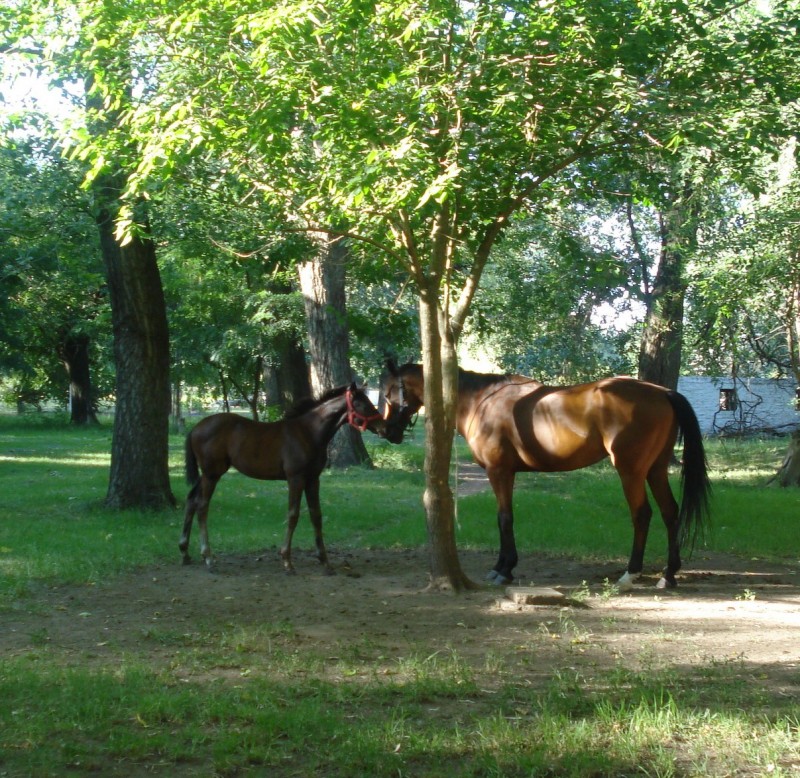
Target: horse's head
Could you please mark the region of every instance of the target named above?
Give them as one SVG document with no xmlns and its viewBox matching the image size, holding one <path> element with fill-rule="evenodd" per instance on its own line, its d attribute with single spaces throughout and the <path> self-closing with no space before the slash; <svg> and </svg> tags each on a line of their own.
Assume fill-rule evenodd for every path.
<svg viewBox="0 0 800 778">
<path fill-rule="evenodd" d="M 366 385 L 359 388 L 353 381 L 346 391 L 347 411 L 347 422 L 361 433 L 368 429 L 382 437 L 386 437 L 387 425 L 384 419 L 365 392 Z"/>
<path fill-rule="evenodd" d="M 385 437 L 392 443 L 401 443 L 405 432 L 423 403 L 423 387 L 421 366 L 409 363 L 398 368 L 393 360 L 387 360 L 386 365 L 388 373 L 382 380 L 380 402 L 381 413 L 386 423 Z"/>
</svg>

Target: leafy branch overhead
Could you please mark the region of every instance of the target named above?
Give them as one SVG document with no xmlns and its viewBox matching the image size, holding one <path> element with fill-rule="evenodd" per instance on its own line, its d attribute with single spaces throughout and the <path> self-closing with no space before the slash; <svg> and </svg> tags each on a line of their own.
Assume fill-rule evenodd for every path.
<svg viewBox="0 0 800 778">
<path fill-rule="evenodd" d="M 486 3 L 432 2 L 366 3 L 362 1 L 249 3 L 126 3 L 97 10 L 90 2 L 65 3 L 50 53 L 54 64 L 96 62 L 105 51 L 123 52 L 139 80 L 128 93 L 112 67 L 98 73 L 92 88 L 102 97 L 102 110 L 119 112 L 119 138 L 72 135 L 76 154 L 91 160 L 97 174 L 114 154 L 130 154 L 136 170 L 127 182 L 127 199 L 153 195 L 192 156 L 214 156 L 292 218 L 292 227 L 342 228 L 382 246 L 389 235 L 394 244 L 386 259 L 401 262 L 422 286 L 434 276 L 459 304 L 451 311 L 456 329 L 461 327 L 492 246 L 515 213 L 548 197 L 548 190 L 568 183 L 573 162 L 610 154 L 635 154 L 646 148 L 666 153 L 689 143 L 723 151 L 750 141 L 764 125 L 778 122 L 792 87 L 776 76 L 797 22 L 787 4 L 763 17 L 750 4 L 597 2 Z M 55 33 L 54 21 L 40 20 L 39 31 Z"/>
</svg>

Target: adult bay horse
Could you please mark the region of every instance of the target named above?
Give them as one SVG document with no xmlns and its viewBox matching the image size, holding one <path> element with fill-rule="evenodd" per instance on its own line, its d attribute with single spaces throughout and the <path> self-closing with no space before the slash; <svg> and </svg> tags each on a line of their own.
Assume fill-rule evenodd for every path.
<svg viewBox="0 0 800 778">
<path fill-rule="evenodd" d="M 247 476 L 263 480 L 287 480 L 289 490 L 288 523 L 285 539 L 280 551 L 286 573 L 294 573 L 291 557 L 292 538 L 299 518 L 301 498 L 304 492 L 314 530 L 318 558 L 328 573 L 332 573 L 322 535 L 322 518 L 319 495 L 319 477 L 326 464 L 328 444 L 338 429 L 347 422 L 361 432 L 367 429 L 380 435 L 385 434 L 385 422 L 362 388 L 353 383 L 330 390 L 317 400 L 304 400 L 294 406 L 281 421 L 259 422 L 231 413 L 214 414 L 200 421 L 186 437 L 185 448 L 186 477 L 191 488 L 187 497 L 183 530 L 179 543 L 185 565 L 191 562 L 188 549 L 193 517 L 197 514 L 201 537 L 201 554 L 210 570 L 213 562 L 208 538 L 207 523 L 209 504 L 219 480 L 231 466 Z"/>
<path fill-rule="evenodd" d="M 524 471 L 550 472 L 576 470 L 609 457 L 621 480 L 633 522 L 633 545 L 626 573 L 619 579 L 619 588 L 629 588 L 641 573 L 652 509 L 647 498 L 646 482 L 660 510 L 667 530 L 668 559 L 658 588 L 674 587 L 681 564 L 680 550 L 687 541 L 693 543 L 708 515 L 709 484 L 703 442 L 697 418 L 687 399 L 681 394 L 648 382 L 619 377 L 568 387 L 547 386 L 523 376 L 483 374 L 459 370 L 456 428 L 468 443 L 476 462 L 486 470 L 497 501 L 501 553 L 488 578 L 500 584 L 511 582 L 518 558 L 513 529 L 512 495 L 516 473 Z M 404 431 L 423 403 L 424 387 L 422 365 L 409 363 L 399 367 L 388 361 L 389 375 L 383 380 L 384 417 L 387 421 L 386 438 L 395 444 L 402 441 Z M 678 505 L 669 486 L 668 469 L 679 432 L 683 435 L 682 502 Z"/>
</svg>

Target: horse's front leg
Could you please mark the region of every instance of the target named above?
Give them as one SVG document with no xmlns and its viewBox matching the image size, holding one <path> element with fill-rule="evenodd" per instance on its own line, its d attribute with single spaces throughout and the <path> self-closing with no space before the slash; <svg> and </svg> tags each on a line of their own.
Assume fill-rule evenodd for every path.
<svg viewBox="0 0 800 778">
<path fill-rule="evenodd" d="M 310 518 L 315 534 L 315 542 L 317 550 L 318 559 L 325 569 L 326 574 L 331 575 L 336 574 L 329 562 L 323 538 L 322 527 L 322 515 L 320 501 L 320 490 L 319 477 L 309 479 L 305 489 L 306 499 L 309 510 Z"/>
<path fill-rule="evenodd" d="M 298 522 L 302 495 L 305 485 L 305 478 L 302 476 L 295 476 L 288 479 L 288 500 L 287 529 L 283 545 L 280 550 L 280 554 L 283 561 L 284 569 L 287 574 L 294 574 L 295 570 L 291 558 L 291 554 L 292 538 Z"/>
<path fill-rule="evenodd" d="M 518 559 L 513 526 L 513 515 L 512 500 L 515 477 L 514 471 L 489 468 L 487 474 L 496 497 L 498 510 L 497 516 L 500 544 L 500 550 L 498 560 L 494 567 L 487 576 L 488 580 L 500 585 L 505 585 L 513 580 L 513 570 L 517 564 Z"/>
</svg>

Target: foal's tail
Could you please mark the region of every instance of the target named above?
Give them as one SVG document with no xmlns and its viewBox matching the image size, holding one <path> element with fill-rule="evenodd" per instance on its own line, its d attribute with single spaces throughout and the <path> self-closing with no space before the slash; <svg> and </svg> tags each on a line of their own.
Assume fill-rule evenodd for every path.
<svg viewBox="0 0 800 778">
<path fill-rule="evenodd" d="M 692 549 L 698 538 L 704 536 L 706 527 L 710 520 L 710 499 L 711 485 L 708 477 L 707 464 L 700 427 L 695 412 L 686 398 L 678 392 L 670 391 L 667 396 L 676 415 L 684 446 L 681 479 L 682 497 L 679 509 L 679 543 L 682 548 L 687 542 Z"/>
<path fill-rule="evenodd" d="M 199 483 L 200 474 L 197 459 L 193 449 L 191 441 L 192 433 L 190 432 L 185 439 L 185 470 L 186 480 L 189 485 L 194 488 Z"/>
</svg>

